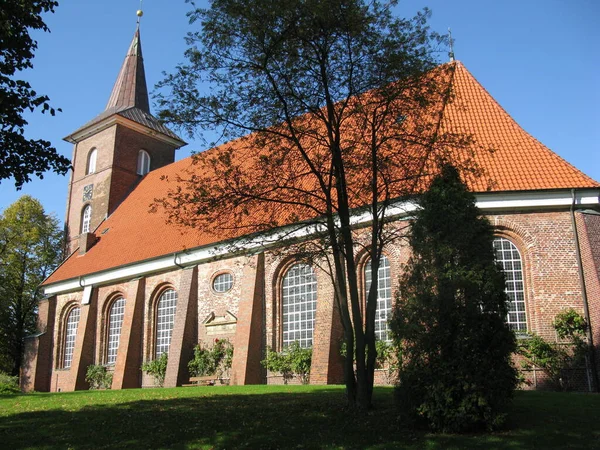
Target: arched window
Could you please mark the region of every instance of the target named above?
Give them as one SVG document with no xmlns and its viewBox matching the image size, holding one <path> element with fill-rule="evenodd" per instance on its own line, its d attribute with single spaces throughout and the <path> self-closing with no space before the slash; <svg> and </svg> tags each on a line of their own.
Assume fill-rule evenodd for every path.
<svg viewBox="0 0 600 450">
<path fill-rule="evenodd" d="M 88 155 L 86 169 L 86 175 L 89 174 L 95 173 L 96 169 L 97 151 L 94 147 L 89 153 Z"/>
<path fill-rule="evenodd" d="M 74 307 L 68 314 L 65 327 L 64 340 L 63 363 L 63 368 L 70 368 L 72 362 L 75 345 L 77 330 L 80 317 L 80 307 Z"/>
<path fill-rule="evenodd" d="M 283 347 L 286 347 L 295 341 L 299 342 L 301 347 L 311 347 L 313 342 L 313 334 L 317 302 L 317 285 L 315 275 L 311 266 L 304 264 L 296 264 L 289 269 L 283 278 L 282 287 L 282 317 L 283 339 Z"/>
<path fill-rule="evenodd" d="M 112 304 L 109 311 L 108 318 L 107 345 L 106 364 L 114 364 L 116 360 L 119 343 L 125 308 L 125 299 L 122 297 L 118 297 Z"/>
<path fill-rule="evenodd" d="M 156 324 L 155 347 L 155 357 L 158 358 L 161 354 L 166 353 L 168 354 L 172 335 L 177 303 L 177 293 L 172 289 L 168 289 L 162 293 L 157 303 L 156 312 Z"/>
<path fill-rule="evenodd" d="M 388 320 L 391 314 L 392 297 L 390 264 L 388 258 L 382 254 L 380 261 L 378 272 L 377 302 L 375 320 L 375 336 L 377 340 L 390 341 Z M 371 287 L 372 273 L 370 258 L 365 265 L 364 271 L 365 289 L 365 296 L 366 298 Z"/>
<path fill-rule="evenodd" d="M 137 165 L 137 174 L 142 175 L 142 176 L 147 174 L 150 170 L 150 155 L 144 150 L 140 150 L 138 154 Z"/>
<path fill-rule="evenodd" d="M 518 331 L 526 331 L 527 327 L 524 289 L 522 259 L 518 250 L 512 242 L 504 238 L 499 237 L 494 239 L 494 247 L 496 254 L 496 261 L 502 265 L 506 280 L 505 289 L 509 299 L 509 309 L 507 321 L 511 329 Z"/>
<path fill-rule="evenodd" d="M 81 229 L 81 233 L 86 233 L 90 232 L 91 215 L 92 211 L 91 205 L 87 205 L 84 209 L 82 215 Z"/>
</svg>

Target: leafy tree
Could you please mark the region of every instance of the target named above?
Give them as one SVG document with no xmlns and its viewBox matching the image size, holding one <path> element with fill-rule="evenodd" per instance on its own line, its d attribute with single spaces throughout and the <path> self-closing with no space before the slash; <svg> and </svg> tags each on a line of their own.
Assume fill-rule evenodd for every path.
<svg viewBox="0 0 600 450">
<path fill-rule="evenodd" d="M 0 11 L 0 181 L 13 177 L 17 188 L 29 181 L 32 174 L 42 178 L 45 171 L 52 170 L 63 175 L 70 169 L 70 161 L 59 154 L 49 141 L 38 139 L 27 139 L 24 134 L 27 123 L 23 116 L 26 111 L 33 111 L 41 108 L 43 113 L 48 112 L 53 116 L 56 112 L 49 104 L 49 98 L 36 92 L 28 82 L 17 78 L 17 73 L 33 67 L 32 60 L 38 43 L 30 37 L 30 30 L 50 31 L 40 15 L 44 13 L 53 12 L 58 2 L 50 0 L 8 0 L 1 3 Z"/>
<path fill-rule="evenodd" d="M 433 181 L 429 190 L 421 197 L 409 238 L 413 253 L 402 276 L 392 326 L 399 349 L 400 370 L 397 391 L 400 407 L 405 418 L 426 424 L 434 430 L 453 432 L 495 427 L 503 421 L 503 409 L 511 397 L 517 382 L 516 371 L 511 362 L 511 355 L 516 349 L 515 336 L 506 323 L 507 301 L 503 271 L 496 263 L 493 247 L 493 230 L 486 218 L 481 217 L 472 193 L 468 192 L 455 168 L 448 164 Z"/>
<path fill-rule="evenodd" d="M 22 359 L 24 338 L 28 335 L 36 331 L 36 319 L 37 303 L 42 297 L 39 286 L 42 282 L 60 262 L 62 234 L 57 218 L 46 214 L 40 202 L 29 196 L 23 196 L 5 210 L 0 216 L 0 354 L 9 362 L 9 367 L 0 368 L 5 369 L 14 375 L 18 374 Z"/>
<path fill-rule="evenodd" d="M 202 168 L 180 174 L 177 187 L 153 206 L 166 209 L 169 221 L 231 238 L 263 231 L 264 243 L 278 243 L 301 229 L 321 231 L 315 238 L 287 248 L 320 267 L 331 277 L 344 331 L 347 354 L 344 369 L 349 404 L 363 410 L 371 406 L 374 367 L 376 363 L 375 322 L 379 263 L 383 247 L 403 234 L 400 228 L 387 225 L 386 214 L 392 200 L 412 194 L 420 187 L 421 176 L 434 167 L 436 159 L 458 147 L 469 148 L 469 139 L 440 131 L 443 108 L 449 100 L 453 65 L 437 67 L 433 54 L 442 38 L 428 31 L 426 10 L 412 19 L 397 19 L 391 12 L 396 2 L 353 0 L 289 0 L 213 0 L 208 10 L 194 8 L 189 14 L 192 23 L 201 22 L 202 29 L 188 34 L 187 62 L 181 65 L 158 86 L 164 90 L 158 96 L 162 119 L 193 134 L 199 131 L 220 129 L 224 139 L 239 138 L 212 151 L 198 154 L 195 162 Z M 364 250 L 370 255 L 373 278 L 365 309 L 361 308 L 360 272 L 356 264 L 356 253 Z M 369 225 L 358 232 L 352 225 L 353 217 L 359 213 L 367 216 Z M 265 237 L 267 231 L 285 225 L 290 235 L 278 233 Z"/>
</svg>

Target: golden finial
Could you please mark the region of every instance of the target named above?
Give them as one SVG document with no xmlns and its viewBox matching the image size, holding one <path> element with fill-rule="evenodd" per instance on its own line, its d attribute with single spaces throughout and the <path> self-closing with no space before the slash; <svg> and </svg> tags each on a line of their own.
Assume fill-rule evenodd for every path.
<svg viewBox="0 0 600 450">
<path fill-rule="evenodd" d="M 138 18 L 137 21 L 138 26 L 140 23 L 141 18 L 143 15 L 142 4 L 143 0 L 140 0 L 140 9 L 137 10 L 136 14 Z"/>
</svg>

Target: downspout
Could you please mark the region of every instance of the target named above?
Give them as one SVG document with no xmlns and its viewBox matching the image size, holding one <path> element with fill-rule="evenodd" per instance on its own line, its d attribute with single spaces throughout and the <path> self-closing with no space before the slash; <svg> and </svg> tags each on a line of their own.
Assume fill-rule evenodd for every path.
<svg viewBox="0 0 600 450">
<path fill-rule="evenodd" d="M 572 198 L 572 202 L 570 210 L 571 220 L 574 235 L 576 256 L 577 261 L 579 278 L 582 295 L 584 310 L 584 314 L 587 325 L 586 335 L 589 346 L 589 359 L 592 370 L 593 391 L 598 392 L 599 387 L 599 383 L 596 363 L 595 362 L 595 355 L 593 337 L 591 330 L 591 326 L 589 308 L 587 293 L 584 276 L 583 268 L 583 264 L 581 256 L 579 239 L 575 216 L 575 208 L 576 202 L 575 189 L 571 189 Z"/>
<path fill-rule="evenodd" d="M 174 254 L 174 264 L 180 268 L 181 269 L 185 269 L 185 266 L 182 265 L 177 262 L 178 254 L 176 251 Z"/>
</svg>

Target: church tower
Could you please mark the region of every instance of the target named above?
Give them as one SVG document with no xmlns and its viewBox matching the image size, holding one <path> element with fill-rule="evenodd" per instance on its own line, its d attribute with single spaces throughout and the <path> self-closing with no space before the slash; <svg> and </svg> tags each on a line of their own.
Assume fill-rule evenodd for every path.
<svg viewBox="0 0 600 450">
<path fill-rule="evenodd" d="M 148 93 L 145 76 L 139 26 L 139 20 L 138 25 L 104 112 L 64 139 L 74 145 L 72 161 L 73 170 L 70 179 L 65 223 L 67 236 L 67 250 L 69 254 L 79 247 L 81 252 L 85 252 L 90 244 L 91 235 L 106 217 L 111 214 L 122 201 L 148 172 L 174 162 L 175 150 L 184 145 L 184 141 L 157 120 L 150 112 Z"/>
</svg>

